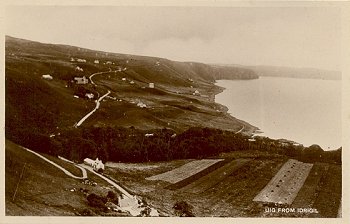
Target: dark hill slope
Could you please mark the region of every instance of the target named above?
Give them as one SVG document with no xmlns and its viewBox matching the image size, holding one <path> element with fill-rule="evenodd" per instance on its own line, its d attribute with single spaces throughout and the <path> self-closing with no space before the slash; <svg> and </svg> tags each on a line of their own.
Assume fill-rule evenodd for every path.
<svg viewBox="0 0 350 224">
<path fill-rule="evenodd" d="M 247 131 L 251 132 L 255 128 L 228 115 L 224 106 L 214 103 L 214 96 L 223 89 L 214 85 L 216 79 L 258 78 L 256 74 L 251 70 L 234 67 L 214 66 L 191 62 L 178 62 L 160 58 L 111 53 L 64 45 L 46 44 L 7 36 L 5 45 L 6 129 L 6 136 L 15 141 L 32 138 L 33 133 L 46 136 L 69 129 L 86 114 L 94 108 L 95 104 L 93 100 L 84 99 L 84 92 L 90 92 L 100 96 L 110 90 L 112 99 L 106 99 L 102 103 L 100 109 L 82 125 L 87 126 L 121 126 L 128 127 L 133 126 L 144 129 L 165 127 L 177 130 L 183 130 L 191 126 L 205 126 L 233 130 L 239 130 L 244 123 Z M 112 71 L 101 75 L 96 75 L 93 79 L 97 86 L 90 84 L 78 85 L 73 82 L 74 77 L 83 76 L 89 77 L 92 73 Z M 43 74 L 50 74 L 54 80 L 42 79 Z M 141 108 L 136 105 L 139 101 L 147 104 L 147 108 Z M 154 89 L 147 88 L 150 82 L 156 83 Z M 201 95 L 194 95 L 195 90 L 199 91 Z M 74 95 L 81 96 L 77 100 Z"/>
</svg>

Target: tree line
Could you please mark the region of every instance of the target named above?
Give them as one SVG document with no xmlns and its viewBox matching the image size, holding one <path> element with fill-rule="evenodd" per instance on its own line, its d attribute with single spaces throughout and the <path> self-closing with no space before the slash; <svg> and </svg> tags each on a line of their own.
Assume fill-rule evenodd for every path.
<svg viewBox="0 0 350 224">
<path fill-rule="evenodd" d="M 85 158 L 95 158 L 97 157 L 103 161 L 128 162 L 136 162 L 167 161 L 177 159 L 200 159 L 215 156 L 224 152 L 248 150 L 254 150 L 265 151 L 275 154 L 285 155 L 306 162 L 328 162 L 341 164 L 341 149 L 330 151 L 324 151 L 319 145 L 313 145 L 309 147 L 305 147 L 301 145 L 283 144 L 279 141 L 263 137 L 255 138 L 255 141 L 251 141 L 250 137 L 239 133 L 217 129 L 198 127 L 192 127 L 185 131 L 178 134 L 169 129 L 141 130 L 132 127 L 128 128 L 116 127 L 84 127 L 79 129 L 73 128 L 65 131 L 60 134 L 53 137 L 41 134 L 37 131 L 29 130 L 22 130 L 16 133 L 12 132 L 10 136 L 6 133 L 7 137 L 11 140 L 19 144 L 37 151 L 54 155 L 59 155 L 75 161 L 80 162 Z"/>
</svg>

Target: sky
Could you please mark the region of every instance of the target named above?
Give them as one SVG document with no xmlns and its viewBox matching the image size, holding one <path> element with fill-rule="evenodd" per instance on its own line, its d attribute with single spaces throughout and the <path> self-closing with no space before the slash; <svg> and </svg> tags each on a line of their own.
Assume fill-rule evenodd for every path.
<svg viewBox="0 0 350 224">
<path fill-rule="evenodd" d="M 340 9 L 336 7 L 262 7 L 258 8 L 250 7 L 209 7 L 123 6 L 8 6 L 5 10 L 5 31 L 6 35 L 47 43 L 66 44 L 111 52 L 162 57 L 179 61 L 194 61 L 206 63 L 234 64 L 247 65 L 266 65 L 300 67 L 309 67 L 332 70 L 341 70 L 341 16 Z"/>
</svg>

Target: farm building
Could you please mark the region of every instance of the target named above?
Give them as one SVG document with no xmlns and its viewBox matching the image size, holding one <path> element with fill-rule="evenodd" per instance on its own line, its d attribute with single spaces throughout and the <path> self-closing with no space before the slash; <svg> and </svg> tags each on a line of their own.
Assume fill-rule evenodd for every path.
<svg viewBox="0 0 350 224">
<path fill-rule="evenodd" d="M 88 83 L 88 79 L 84 76 L 82 77 L 75 77 L 74 79 L 76 82 L 76 84 L 87 84 Z"/>
<path fill-rule="evenodd" d="M 74 69 L 78 71 L 82 71 L 84 70 L 80 67 L 78 66 Z"/>
<path fill-rule="evenodd" d="M 73 58 L 72 57 L 70 61 L 74 62 L 76 60 Z"/>
<path fill-rule="evenodd" d="M 135 82 L 134 81 L 130 81 L 130 84 L 134 84 Z"/>
<path fill-rule="evenodd" d="M 99 64 L 99 60 L 95 60 L 94 62 L 95 64 Z"/>
<path fill-rule="evenodd" d="M 126 81 L 126 78 L 122 78 L 122 81 Z"/>
<path fill-rule="evenodd" d="M 43 80 L 44 79 L 51 80 L 54 78 L 49 74 L 45 74 L 47 75 L 42 75 Z"/>
<path fill-rule="evenodd" d="M 84 62 L 85 64 L 86 60 L 84 59 L 77 59 L 77 62 Z"/>
<path fill-rule="evenodd" d="M 95 159 L 97 160 L 93 160 L 89 158 L 85 158 L 84 160 L 84 164 L 85 164 L 92 167 L 95 171 L 103 171 L 105 169 L 104 166 L 103 162 L 97 158 Z"/>
<path fill-rule="evenodd" d="M 147 105 L 141 102 L 140 102 L 136 104 L 138 105 L 137 106 L 141 107 L 142 108 L 146 108 L 147 106 Z"/>
<path fill-rule="evenodd" d="M 199 91 L 197 90 L 195 90 L 193 94 L 194 95 L 200 95 Z"/>
<path fill-rule="evenodd" d="M 149 83 L 149 88 L 154 88 L 154 83 Z"/>
<path fill-rule="evenodd" d="M 92 93 L 86 93 L 85 96 L 89 99 L 93 99 L 94 98 L 94 94 Z"/>
</svg>

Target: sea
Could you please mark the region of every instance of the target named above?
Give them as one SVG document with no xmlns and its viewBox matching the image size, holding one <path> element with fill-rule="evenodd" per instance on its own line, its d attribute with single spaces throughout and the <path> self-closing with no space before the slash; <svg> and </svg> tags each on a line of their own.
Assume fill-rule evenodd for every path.
<svg viewBox="0 0 350 224">
<path fill-rule="evenodd" d="M 342 121 L 341 114 L 342 110 L 341 91 L 342 84 L 341 80 L 302 79 L 294 78 L 268 77 L 260 77 L 259 79 L 245 80 L 217 80 L 216 85 L 226 88 L 222 93 L 216 95 L 215 100 L 218 103 L 228 107 L 228 111 L 232 116 L 245 121 L 259 128 L 262 133 L 260 135 L 275 139 L 286 139 L 294 141 L 307 146 L 314 144 L 321 146 L 325 150 L 333 150 L 341 147 L 342 129 Z"/>
</svg>

